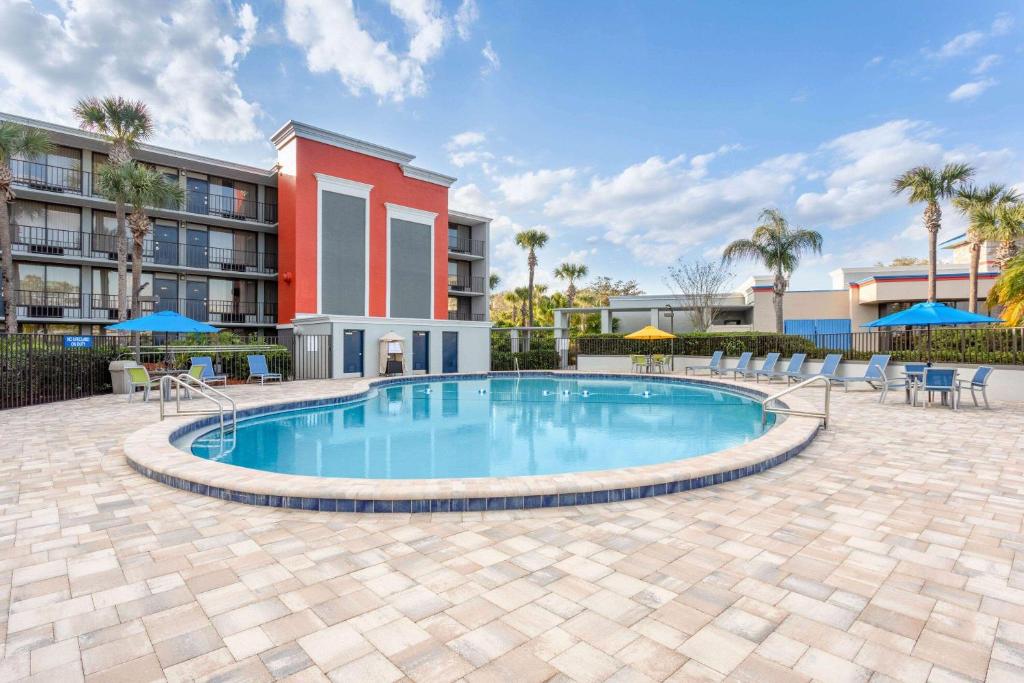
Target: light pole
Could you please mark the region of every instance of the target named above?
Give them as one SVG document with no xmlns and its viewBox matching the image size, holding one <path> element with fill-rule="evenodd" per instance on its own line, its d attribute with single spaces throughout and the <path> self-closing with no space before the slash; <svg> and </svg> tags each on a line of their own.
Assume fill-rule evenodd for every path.
<svg viewBox="0 0 1024 683">
<path fill-rule="evenodd" d="M 670 343 L 670 369 L 674 372 L 674 312 L 670 304 L 665 305 L 666 316 L 668 317 L 670 326 L 670 332 L 673 337 Z"/>
</svg>

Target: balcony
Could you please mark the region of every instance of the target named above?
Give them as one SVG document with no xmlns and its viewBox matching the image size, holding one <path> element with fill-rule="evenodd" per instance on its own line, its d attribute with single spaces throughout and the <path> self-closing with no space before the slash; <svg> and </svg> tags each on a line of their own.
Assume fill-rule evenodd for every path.
<svg viewBox="0 0 1024 683">
<path fill-rule="evenodd" d="M 485 315 L 481 314 L 471 313 L 467 311 L 449 310 L 448 313 L 448 320 L 453 321 L 476 321 L 481 322 L 485 321 Z"/>
<path fill-rule="evenodd" d="M 16 290 L 17 316 L 19 320 L 52 319 L 113 322 L 118 318 L 118 300 L 116 295 Z M 171 310 L 200 321 L 218 325 L 271 325 L 277 323 L 277 304 L 273 302 L 247 302 L 224 300 L 162 299 L 140 302 L 140 312 L 129 311 L 129 318 L 158 311 Z"/>
<path fill-rule="evenodd" d="M 475 294 L 480 294 L 484 293 L 484 277 L 477 277 L 453 275 L 449 275 L 448 280 L 448 287 L 449 291 L 454 293 Z"/>
<path fill-rule="evenodd" d="M 199 215 L 214 216 L 236 220 L 274 224 L 278 219 L 277 203 L 267 203 L 220 193 L 208 193 L 188 191 L 182 206 L 175 204 L 151 207 L 158 209 L 186 212 Z M 105 198 L 94 189 L 93 174 L 83 171 L 14 159 L 10 161 L 14 184 L 42 191 L 71 194 L 87 197 Z"/>
<path fill-rule="evenodd" d="M 214 247 L 160 240 L 156 240 L 152 235 L 143 242 L 143 263 L 161 266 L 180 266 L 218 272 L 272 274 L 277 273 L 277 254 L 272 252 L 262 252 Z M 117 241 L 114 235 L 89 233 L 15 224 L 12 228 L 12 253 L 101 258 L 116 261 Z M 131 258 L 131 244 L 129 240 L 129 261 Z"/>
<path fill-rule="evenodd" d="M 469 256 L 484 257 L 486 254 L 486 242 L 482 240 L 475 240 L 467 238 L 459 238 L 449 237 L 448 245 L 449 253 Z"/>
</svg>

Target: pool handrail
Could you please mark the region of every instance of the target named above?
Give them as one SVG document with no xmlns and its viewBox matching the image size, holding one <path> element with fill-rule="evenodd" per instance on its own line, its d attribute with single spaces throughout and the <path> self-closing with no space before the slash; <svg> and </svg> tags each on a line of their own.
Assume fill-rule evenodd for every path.
<svg viewBox="0 0 1024 683">
<path fill-rule="evenodd" d="M 768 413 L 821 418 L 823 429 L 828 429 L 830 414 L 830 399 L 832 381 L 826 375 L 815 375 L 770 396 L 761 401 L 762 409 L 762 428 L 766 425 Z M 824 411 L 808 411 L 769 406 L 771 402 L 818 381 L 824 382 L 825 389 Z"/>
<path fill-rule="evenodd" d="M 165 396 L 171 385 L 176 385 L 175 398 L 175 415 L 202 414 L 218 414 L 221 433 L 225 430 L 224 414 L 230 410 L 232 430 L 237 421 L 237 407 L 235 401 L 230 397 L 199 379 L 187 374 L 183 374 L 179 376 L 166 375 L 160 379 L 160 416 L 161 422 L 165 417 Z M 197 388 L 200 396 L 212 402 L 217 406 L 216 410 L 182 410 L 180 401 L 181 389 L 189 390 Z M 226 407 L 217 397 L 223 398 L 227 403 Z"/>
</svg>

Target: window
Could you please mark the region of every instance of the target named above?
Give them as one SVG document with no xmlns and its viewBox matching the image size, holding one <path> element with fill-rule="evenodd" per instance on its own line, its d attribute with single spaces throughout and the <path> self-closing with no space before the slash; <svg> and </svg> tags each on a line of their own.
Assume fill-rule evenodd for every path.
<svg viewBox="0 0 1024 683">
<path fill-rule="evenodd" d="M 15 265 L 18 296 L 18 303 L 22 306 L 29 306 L 29 317 L 41 317 L 62 316 L 62 308 L 80 308 L 80 268 L 74 267 L 39 264 L 20 263 Z"/>
<path fill-rule="evenodd" d="M 80 250 L 81 216 L 81 208 L 18 200 L 13 205 L 12 216 L 13 220 L 12 235 L 16 247 L 27 245 L 27 251 L 34 253 L 64 254 L 66 250 Z"/>
<path fill-rule="evenodd" d="M 48 154 L 15 157 L 15 162 L 12 169 L 17 177 L 34 187 L 47 190 L 81 192 L 82 187 L 81 160 L 81 150 L 63 146 L 55 146 Z"/>
<path fill-rule="evenodd" d="M 116 238 L 117 230 L 117 222 L 115 214 L 106 212 L 97 211 L 93 210 L 93 225 L 92 248 L 93 252 L 105 254 L 116 254 L 117 250 L 117 242 Z"/>
<path fill-rule="evenodd" d="M 92 290 L 94 299 L 113 300 L 116 307 L 117 290 L 117 270 L 93 268 L 92 273 Z M 142 273 L 141 280 L 144 286 L 142 296 L 152 296 L 153 275 L 149 273 Z M 129 297 L 133 289 L 133 278 L 130 269 L 127 275 L 127 284 Z"/>
<path fill-rule="evenodd" d="M 209 213 L 238 218 L 256 218 L 256 208 L 257 190 L 255 184 L 222 178 L 210 177 L 209 182 Z"/>
</svg>

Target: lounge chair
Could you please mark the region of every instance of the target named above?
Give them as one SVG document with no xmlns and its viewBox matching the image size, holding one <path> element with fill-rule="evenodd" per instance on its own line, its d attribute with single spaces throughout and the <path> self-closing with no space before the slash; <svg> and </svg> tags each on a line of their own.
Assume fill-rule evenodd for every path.
<svg viewBox="0 0 1024 683">
<path fill-rule="evenodd" d="M 767 354 L 760 368 L 751 370 L 746 373 L 745 377 L 753 376 L 758 383 L 762 375 L 769 378 L 775 373 L 775 369 L 781 354 L 777 352 L 772 352 Z"/>
<path fill-rule="evenodd" d="M 257 355 L 248 355 L 247 359 L 249 370 L 249 375 L 246 381 L 247 383 L 254 379 L 258 379 L 261 385 L 268 381 L 276 380 L 282 382 L 282 374 L 270 372 L 264 355 L 259 354 Z"/>
<path fill-rule="evenodd" d="M 975 372 L 971 379 L 958 379 L 958 386 L 960 390 L 966 389 L 970 390 L 972 399 L 975 406 L 979 406 L 975 391 L 980 391 L 986 409 L 990 408 L 986 393 L 988 381 L 994 369 L 989 366 L 980 366 Z"/>
<path fill-rule="evenodd" d="M 842 383 L 844 387 L 844 391 L 848 391 L 849 385 L 855 382 L 865 382 L 874 389 L 878 388 L 886 381 L 885 372 L 886 368 L 890 359 L 890 355 L 886 354 L 875 354 L 871 358 L 863 375 L 855 376 L 842 376 L 834 378 L 834 381 Z"/>
<path fill-rule="evenodd" d="M 159 379 L 150 378 L 147 368 L 140 366 L 126 368 L 128 375 L 131 388 L 129 392 L 129 402 L 132 402 L 137 388 L 142 388 L 144 392 L 144 401 L 148 401 L 150 396 L 150 390 L 154 388 L 159 389 Z"/>
<path fill-rule="evenodd" d="M 822 376 L 832 380 L 837 378 L 836 374 L 838 367 L 842 360 L 842 354 L 828 354 L 823 361 L 821 368 L 817 371 L 807 372 L 787 373 L 787 384 L 794 380 L 801 381 L 805 380 L 818 376 Z"/>
<path fill-rule="evenodd" d="M 191 364 L 204 366 L 204 370 L 200 379 L 205 383 L 211 385 L 215 383 L 219 383 L 225 385 L 227 384 L 227 375 L 216 375 L 213 369 L 211 357 L 191 357 Z"/>
<path fill-rule="evenodd" d="M 188 371 L 179 375 L 179 378 L 187 382 L 186 378 L 190 378 L 201 381 L 205 366 L 203 365 L 191 365 Z M 194 384 L 189 384 L 189 386 L 185 388 L 185 397 L 191 399 L 192 386 L 199 390 Z"/>
<path fill-rule="evenodd" d="M 806 359 L 806 353 L 796 353 L 792 355 L 788 364 L 784 370 L 777 370 L 768 375 L 768 381 L 770 382 L 775 378 L 788 378 L 793 375 L 799 375 L 802 367 Z"/>
<path fill-rule="evenodd" d="M 718 351 L 714 351 L 709 364 L 705 365 L 692 365 L 684 367 L 684 374 L 689 374 L 692 369 L 695 375 L 697 370 L 708 370 L 710 374 L 714 374 L 721 368 L 721 364 L 724 352 L 720 350 Z"/>
<path fill-rule="evenodd" d="M 927 405 L 931 405 L 933 395 L 937 393 L 944 397 L 949 396 L 950 406 L 953 410 L 957 410 L 959 404 L 960 386 L 956 378 L 957 370 L 952 368 L 945 368 L 925 367 L 921 382 L 915 385 L 913 391 L 913 405 L 917 406 L 917 393 L 922 390 L 927 392 Z"/>
<path fill-rule="evenodd" d="M 737 362 L 736 366 L 729 368 L 720 367 L 718 370 L 712 370 L 713 374 L 717 374 L 723 376 L 729 373 L 733 373 L 733 380 L 737 379 L 741 376 L 746 376 L 749 370 L 749 366 L 753 355 L 752 352 L 743 352 Z"/>
</svg>

